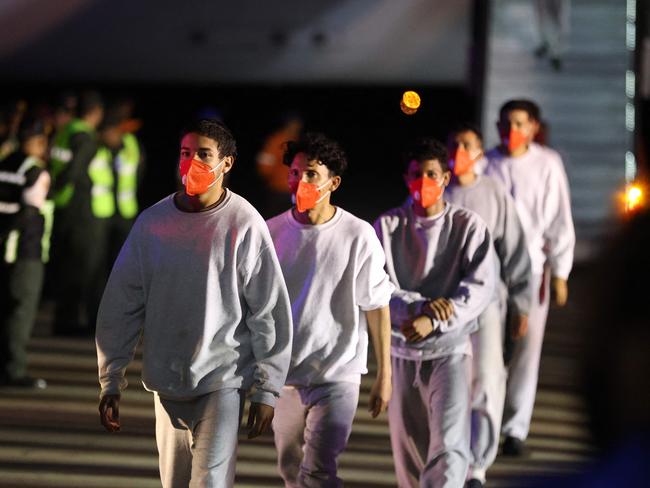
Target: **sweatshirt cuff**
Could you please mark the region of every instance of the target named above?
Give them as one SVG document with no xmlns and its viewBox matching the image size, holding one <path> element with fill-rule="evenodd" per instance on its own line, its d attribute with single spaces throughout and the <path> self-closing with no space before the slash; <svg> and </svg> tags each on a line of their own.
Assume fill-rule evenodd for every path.
<svg viewBox="0 0 650 488">
<path fill-rule="evenodd" d="M 277 400 L 277 396 L 275 394 L 268 391 L 258 389 L 250 396 L 250 401 L 253 403 L 259 403 L 267 405 L 275 408 Z"/>
</svg>

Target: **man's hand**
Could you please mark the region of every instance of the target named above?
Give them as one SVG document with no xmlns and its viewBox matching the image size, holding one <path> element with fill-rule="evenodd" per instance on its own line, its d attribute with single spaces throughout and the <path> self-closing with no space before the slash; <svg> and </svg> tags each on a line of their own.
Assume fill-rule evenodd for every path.
<svg viewBox="0 0 650 488">
<path fill-rule="evenodd" d="M 100 400 L 99 409 L 100 419 L 101 423 L 108 432 L 116 432 L 120 430 L 119 408 L 120 398 L 120 394 L 112 394 L 108 395 L 104 395 Z"/>
<path fill-rule="evenodd" d="M 432 333 L 434 329 L 432 319 L 425 315 L 421 315 L 414 319 L 406 322 L 399 328 L 406 338 L 408 342 L 418 342 L 422 340 Z"/>
<path fill-rule="evenodd" d="M 453 303 L 449 300 L 445 298 L 438 298 L 438 299 L 430 301 L 424 306 L 428 308 L 429 313 L 427 315 L 440 321 L 445 321 L 450 319 L 454 312 L 454 308 Z"/>
<path fill-rule="evenodd" d="M 522 338 L 527 334 L 528 326 L 528 316 L 526 315 L 514 313 L 510 318 L 510 323 L 509 325 L 511 337 L 514 341 Z"/>
<path fill-rule="evenodd" d="M 556 306 L 562 307 L 566 305 L 568 298 L 568 287 L 567 280 L 557 277 L 552 277 L 551 286 L 551 294 L 554 302 Z"/>
<path fill-rule="evenodd" d="M 252 439 L 259 436 L 259 435 L 268 431 L 274 416 L 274 408 L 268 405 L 260 403 L 252 402 L 249 409 L 249 413 L 247 425 L 248 431 L 248 439 Z"/>
<path fill-rule="evenodd" d="M 373 418 L 376 418 L 378 415 L 386 410 L 392 393 L 391 374 L 386 375 L 378 375 L 371 389 L 369 399 L 369 406 L 368 410 L 370 411 Z"/>
</svg>

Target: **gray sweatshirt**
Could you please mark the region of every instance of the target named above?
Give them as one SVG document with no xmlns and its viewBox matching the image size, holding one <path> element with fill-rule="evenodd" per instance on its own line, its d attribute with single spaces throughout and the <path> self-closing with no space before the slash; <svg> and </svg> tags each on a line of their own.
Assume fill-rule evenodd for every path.
<svg viewBox="0 0 650 488">
<path fill-rule="evenodd" d="M 399 357 L 426 360 L 458 353 L 471 354 L 469 335 L 477 329 L 476 319 L 493 298 L 496 277 L 495 260 L 490 234 L 484 221 L 473 212 L 449 203 L 439 215 L 429 218 L 417 217 L 413 211 L 411 202 L 391 210 L 380 216 L 375 223 L 375 229 L 382 243 L 386 257 L 386 265 L 389 276 L 396 288 L 390 303 L 392 325 L 392 354 Z M 416 343 L 407 343 L 399 328 L 404 322 L 421 314 L 424 302 L 441 297 L 450 299 L 454 306 L 454 315 L 447 321 L 434 321 L 435 331 L 424 340 Z"/>
<path fill-rule="evenodd" d="M 548 262 L 553 276 L 567 279 L 572 268 L 575 243 L 575 234 L 572 217 L 569 184 L 560 155 L 550 148 L 533 143 L 523 155 L 516 157 L 505 155 L 497 147 L 486 154 L 489 163 L 485 173 L 501 182 L 514 199 L 516 208 L 526 236 L 533 274 L 542 275 L 545 263 Z"/>
<path fill-rule="evenodd" d="M 518 311 L 525 314 L 529 311 L 531 299 L 531 263 L 527 248 L 526 238 L 512 198 L 505 190 L 499 182 L 487 176 L 477 176 L 476 181 L 469 186 L 462 186 L 456 182 L 449 185 L 445 191 L 445 197 L 447 201 L 466 208 L 475 212 L 485 221 L 492 237 L 495 251 L 498 258 L 500 276 L 508 291 L 508 301 L 515 306 Z"/>
<path fill-rule="evenodd" d="M 294 335 L 291 365 L 286 384 L 304 386 L 340 381 L 360 383 L 360 376 L 367 372 L 368 335 L 365 311 L 377 309 L 388 305 L 394 288 L 384 268 L 385 258 L 382 248 L 371 225 L 338 207 L 334 216 L 329 222 L 318 225 L 304 225 L 294 219 L 290 210 L 267 221 L 284 275 L 292 304 Z"/>
<path fill-rule="evenodd" d="M 286 377 L 291 355 L 292 325 L 290 305 L 286 288 L 268 230 L 263 219 L 246 200 L 228 190 L 224 201 L 216 207 L 203 212 L 191 213 L 180 211 L 169 196 L 143 212 L 137 220 L 117 259 L 106 287 L 99 311 L 96 336 L 100 383 L 103 395 L 117 393 L 126 387 L 125 372 L 141 335 L 144 348 L 142 378 L 145 388 L 171 399 L 187 399 L 224 388 L 255 388 L 251 400 L 273 406 Z"/>
</svg>

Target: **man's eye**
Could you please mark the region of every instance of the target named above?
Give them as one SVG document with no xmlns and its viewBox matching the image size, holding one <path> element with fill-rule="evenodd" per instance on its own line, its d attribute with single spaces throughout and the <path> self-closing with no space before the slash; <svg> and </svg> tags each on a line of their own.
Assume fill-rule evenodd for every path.
<svg viewBox="0 0 650 488">
<path fill-rule="evenodd" d="M 210 160 L 212 157 L 211 153 L 203 151 L 199 151 L 198 153 L 199 157 L 203 160 Z"/>
</svg>

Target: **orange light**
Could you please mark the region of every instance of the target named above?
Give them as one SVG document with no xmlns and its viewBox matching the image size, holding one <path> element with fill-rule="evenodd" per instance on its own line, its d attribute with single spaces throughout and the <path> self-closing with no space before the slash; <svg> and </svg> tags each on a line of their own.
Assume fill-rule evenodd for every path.
<svg viewBox="0 0 650 488">
<path fill-rule="evenodd" d="M 417 109 L 413 109 L 406 106 L 403 101 L 400 101 L 400 107 L 403 113 L 407 115 L 412 115 L 416 113 L 417 111 Z"/>
<path fill-rule="evenodd" d="M 414 91 L 404 91 L 402 98 L 402 104 L 409 109 L 416 110 L 420 107 L 421 103 L 421 99 L 418 93 Z"/>
<path fill-rule="evenodd" d="M 640 186 L 636 185 L 631 185 L 626 189 L 625 196 L 625 208 L 627 213 L 632 212 L 638 210 L 642 206 L 644 197 L 643 191 Z"/>
</svg>

